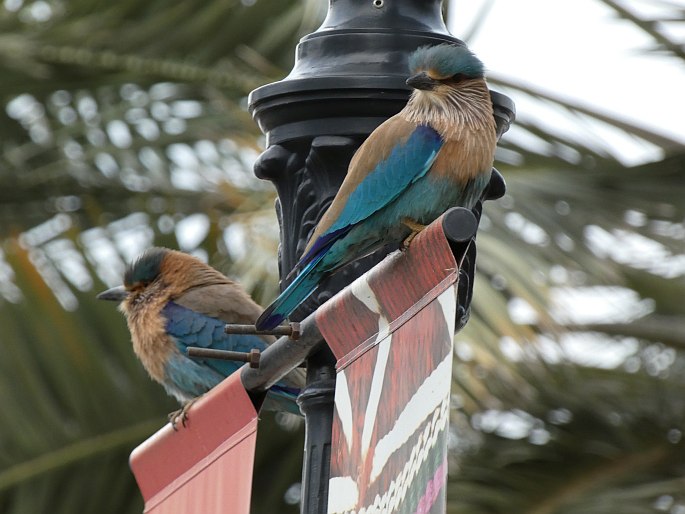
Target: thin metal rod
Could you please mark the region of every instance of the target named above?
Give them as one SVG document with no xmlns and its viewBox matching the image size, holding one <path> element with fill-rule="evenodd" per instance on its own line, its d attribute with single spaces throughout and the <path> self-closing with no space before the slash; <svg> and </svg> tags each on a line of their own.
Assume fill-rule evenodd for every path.
<svg viewBox="0 0 685 514">
<path fill-rule="evenodd" d="M 256 349 L 253 349 L 249 352 L 241 352 L 194 347 L 189 347 L 186 351 L 188 356 L 194 358 L 205 358 L 236 361 L 248 363 L 250 368 L 258 368 L 260 364 L 260 350 Z"/>
<path fill-rule="evenodd" d="M 317 350 L 324 341 L 315 321 L 315 315 L 313 314 L 300 323 L 300 334 L 299 339 L 295 340 L 289 337 L 282 337 L 272 344 L 261 353 L 260 365 L 258 369 L 254 369 L 244 366 L 241 371 L 241 380 L 246 390 L 257 392 L 267 390 L 292 370 L 296 368 L 311 354 Z"/>
<path fill-rule="evenodd" d="M 300 323 L 293 322 L 288 325 L 279 326 L 269 330 L 257 330 L 254 325 L 231 324 L 227 324 L 224 329 L 225 333 L 230 334 L 253 335 L 263 335 L 288 336 L 294 339 L 298 339 L 300 335 Z"/>
</svg>

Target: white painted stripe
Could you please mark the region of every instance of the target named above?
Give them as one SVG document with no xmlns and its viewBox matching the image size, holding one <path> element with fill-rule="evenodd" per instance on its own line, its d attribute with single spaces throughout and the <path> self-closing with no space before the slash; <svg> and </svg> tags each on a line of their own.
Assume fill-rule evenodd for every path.
<svg viewBox="0 0 685 514">
<path fill-rule="evenodd" d="M 370 481 L 375 480 L 380 474 L 393 453 L 405 443 L 419 428 L 423 423 L 433 415 L 433 411 L 438 408 L 443 400 L 450 395 L 452 360 L 452 354 L 450 351 L 445 358 L 419 387 L 397 419 L 392 429 L 377 443 L 374 454 Z"/>
<path fill-rule="evenodd" d="M 361 451 L 362 459 L 366 457 L 375 425 L 376 417 L 380 399 L 391 342 L 388 319 L 383 312 L 377 297 L 370 287 L 367 279 L 367 275 L 363 275 L 352 283 L 350 290 L 354 297 L 364 304 L 369 311 L 378 315 L 378 331 L 375 341 L 379 343 L 377 357 L 366 410 L 361 442 Z"/>
<path fill-rule="evenodd" d="M 448 327 L 449 333 L 454 333 L 456 311 L 457 283 L 444 291 L 437 299 L 440 305 L 446 320 Z"/>
<path fill-rule="evenodd" d="M 376 296 L 370 287 L 367 280 L 367 275 L 364 275 L 353 282 L 350 287 L 350 291 L 354 297 L 358 299 L 361 302 L 372 312 L 379 315 L 378 326 L 378 335 L 375 341 L 380 341 L 389 334 L 389 322 L 383 312 L 379 302 Z"/>
<path fill-rule="evenodd" d="M 359 499 L 359 492 L 356 482 L 349 476 L 347 477 L 334 477 L 329 479 L 328 514 L 347 512 L 355 510 Z"/>
<path fill-rule="evenodd" d="M 351 451 L 352 445 L 353 429 L 352 424 L 353 420 L 353 416 L 349 391 L 345 371 L 343 371 L 337 374 L 335 393 L 335 406 L 341 423 L 343 434 L 347 443 L 348 451 Z"/>
<path fill-rule="evenodd" d="M 389 336 L 378 345 L 377 358 L 375 366 L 365 415 L 361 441 L 361 451 L 362 459 L 366 458 L 374 428 L 379 404 L 383 387 L 385 372 L 390 351 L 392 336 Z"/>
</svg>

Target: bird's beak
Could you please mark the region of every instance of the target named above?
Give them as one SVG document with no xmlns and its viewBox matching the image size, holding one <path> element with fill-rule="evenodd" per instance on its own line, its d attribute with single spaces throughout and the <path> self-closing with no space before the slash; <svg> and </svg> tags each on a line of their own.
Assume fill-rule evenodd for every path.
<svg viewBox="0 0 685 514">
<path fill-rule="evenodd" d="M 96 297 L 97 299 L 102 300 L 106 300 L 120 302 L 127 298 L 129 293 L 124 286 L 117 286 L 99 293 Z"/>
<path fill-rule="evenodd" d="M 406 84 L 416 89 L 429 91 L 435 88 L 438 82 L 428 76 L 426 72 L 421 72 L 410 77 L 406 80 Z"/>
</svg>

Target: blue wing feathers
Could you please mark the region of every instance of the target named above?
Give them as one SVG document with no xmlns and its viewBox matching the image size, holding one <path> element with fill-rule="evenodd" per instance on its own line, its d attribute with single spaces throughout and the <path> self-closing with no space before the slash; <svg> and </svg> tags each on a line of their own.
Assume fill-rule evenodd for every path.
<svg viewBox="0 0 685 514">
<path fill-rule="evenodd" d="M 321 249 L 318 255 L 311 261 L 306 266 L 272 304 L 267 307 L 257 320 L 255 324 L 258 330 L 268 330 L 274 328 L 280 324 L 296 307 L 310 296 L 316 288 L 321 277 L 321 272 L 317 271 L 316 267 L 334 241 L 331 241 L 329 245 Z"/>
<path fill-rule="evenodd" d="M 426 174 L 435 160 L 440 149 L 444 142 L 439 133 L 427 125 L 419 125 L 404 143 L 396 145 L 385 160 L 379 162 L 373 170 L 361 181 L 350 195 L 340 215 L 334 224 L 328 230 L 327 234 L 349 227 L 365 219 L 388 204 L 397 197 L 412 183 Z"/>
<path fill-rule="evenodd" d="M 267 345 L 259 336 L 226 334 L 224 330 L 225 322 L 196 312 L 171 302 L 163 308 L 162 313 L 166 319 L 166 332 L 173 337 L 180 352 L 185 356 L 187 348 L 193 346 L 223 350 L 247 352 L 254 348 L 264 350 Z M 239 368 L 241 364 L 237 362 L 212 359 L 193 361 L 201 363 L 224 376 L 228 376 Z"/>
<path fill-rule="evenodd" d="M 317 265 L 336 242 L 344 238 L 354 226 L 385 207 L 398 197 L 414 182 L 425 175 L 433 164 L 444 142 L 439 133 L 428 125 L 418 125 L 404 142 L 396 145 L 390 152 L 387 158 L 378 163 L 361 181 L 350 194 L 337 219 L 314 243 L 310 249 L 301 259 L 295 268 L 304 267 L 294 280 L 262 314 L 256 322 L 257 329 L 264 330 L 274 328 L 289 316 L 291 312 L 315 290 L 320 280 L 330 268 L 330 263 L 326 263 L 327 269 L 318 269 Z"/>
<path fill-rule="evenodd" d="M 396 198 L 413 182 L 425 175 L 432 165 L 444 141 L 438 132 L 426 125 L 419 125 L 404 144 L 395 146 L 386 160 L 380 162 L 376 166 L 353 191 L 339 217 L 326 233 L 319 237 L 312 247 L 299 261 L 296 268 L 305 265 L 321 253 L 325 253 L 335 242 L 349 232 L 353 226 L 382 208 Z"/>
<path fill-rule="evenodd" d="M 268 346 L 261 337 L 254 335 L 225 334 L 224 330 L 225 322 L 170 302 L 161 311 L 166 321 L 166 333 L 174 339 L 179 352 L 168 361 L 165 370 L 169 382 L 165 386 L 169 392 L 180 398 L 190 399 L 206 392 L 242 366 L 239 362 L 211 359 L 189 359 L 186 355 L 187 348 L 193 346 L 224 350 L 247 352 L 254 348 L 263 350 Z M 300 414 L 299 408 L 294 400 L 299 393 L 299 389 L 282 385 L 274 385 L 267 396 L 267 405 L 277 409 Z"/>
<path fill-rule="evenodd" d="M 317 239 L 310 250 L 302 257 L 296 266 L 298 268 L 305 265 L 312 260 L 318 255 L 325 253 L 335 241 L 346 234 L 351 229 L 351 225 L 331 232 L 328 232 Z"/>
<path fill-rule="evenodd" d="M 161 312 L 167 320 L 166 332 L 175 338 L 180 349 L 184 352 L 188 346 L 199 346 L 217 349 L 239 351 L 248 351 L 253 348 L 265 349 L 267 345 L 261 337 L 254 335 L 244 335 L 226 334 L 224 330 L 225 322 L 196 312 L 169 301 Z M 188 319 L 192 319 L 192 323 L 187 323 Z"/>
</svg>

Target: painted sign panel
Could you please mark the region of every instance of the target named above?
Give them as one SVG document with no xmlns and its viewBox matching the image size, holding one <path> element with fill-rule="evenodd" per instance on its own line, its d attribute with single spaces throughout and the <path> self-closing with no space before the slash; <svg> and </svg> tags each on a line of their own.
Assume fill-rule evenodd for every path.
<svg viewBox="0 0 685 514">
<path fill-rule="evenodd" d="M 185 514 L 190 513 L 217 514 L 222 513 L 249 514 L 252 477 L 257 428 L 257 412 L 242 385 L 239 373 L 236 372 L 195 403 L 190 411 L 186 427 L 179 427 L 177 432 L 167 425 L 134 450 L 129 461 L 145 502 L 145 513 L 158 514 Z"/>
<path fill-rule="evenodd" d="M 338 359 L 328 510 L 329 514 L 356 513 L 444 513 L 447 470 L 447 448 L 453 339 L 456 311 L 457 266 L 438 225 L 421 233 L 408 252 L 398 253 L 356 281 L 317 312 L 317 324 Z"/>
</svg>

